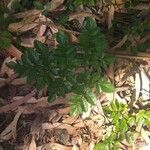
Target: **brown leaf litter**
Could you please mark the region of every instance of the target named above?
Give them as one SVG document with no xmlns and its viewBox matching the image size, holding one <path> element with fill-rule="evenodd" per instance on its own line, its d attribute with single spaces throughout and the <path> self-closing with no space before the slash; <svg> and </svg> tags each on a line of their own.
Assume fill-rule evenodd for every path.
<svg viewBox="0 0 150 150">
<path fill-rule="evenodd" d="M 145 100 L 143 104 L 140 99 L 139 89 L 138 85 L 142 83 L 137 82 L 137 76 L 142 70 L 145 74 L 144 78 L 150 79 L 150 56 L 146 53 L 138 53 L 137 56 L 130 56 L 130 52 L 121 52 L 114 50 L 117 48 L 121 48 L 129 38 L 134 46 L 135 42 L 131 35 L 126 34 L 116 45 L 115 44 L 109 53 L 112 53 L 121 58 L 117 59 L 117 61 L 106 69 L 106 75 L 116 87 L 116 91 L 113 95 L 105 94 L 101 94 L 98 98 L 97 104 L 95 107 L 89 108 L 87 112 L 80 116 L 73 117 L 69 115 L 70 108 L 69 107 L 68 99 L 57 98 L 54 102 L 48 103 L 47 100 L 47 90 L 44 89 L 39 92 L 33 87 L 28 86 L 25 78 L 20 78 L 10 69 L 5 65 L 10 61 L 14 61 L 21 58 L 22 53 L 18 48 L 13 45 L 6 49 L 5 59 L 1 61 L 0 82 L 0 117 L 2 124 L 0 124 L 0 149 L 5 150 L 5 149 L 30 150 L 43 150 L 41 149 L 50 150 L 93 150 L 94 144 L 98 142 L 102 139 L 105 132 L 105 125 L 106 119 L 103 111 L 102 106 L 110 102 L 111 97 L 115 98 L 122 102 L 128 103 L 131 108 L 136 109 L 139 107 L 139 103 L 142 103 L 142 107 L 148 107 L 149 101 Z M 25 47 L 33 47 L 33 42 L 37 39 L 42 42 L 47 44 L 50 47 L 55 47 L 57 44 L 55 39 L 51 36 L 59 30 L 66 32 L 70 36 L 70 41 L 74 44 L 78 42 L 76 35 L 81 33 L 72 29 L 74 28 L 67 28 L 63 25 L 57 24 L 50 18 L 43 16 L 40 10 L 31 9 L 13 15 L 15 18 L 20 19 L 20 22 L 16 22 L 9 24 L 8 29 L 9 31 L 14 32 L 19 36 L 21 35 L 21 45 Z M 85 8 L 81 6 L 76 10 L 77 12 L 69 14 L 69 21 L 76 19 L 77 21 L 81 23 L 81 28 L 85 17 L 89 16 L 96 20 L 102 25 L 106 22 L 108 28 L 111 28 L 115 12 L 126 12 L 124 5 L 125 1 L 123 0 L 112 1 L 107 10 L 106 3 L 102 1 L 99 4 L 99 9 L 97 14 L 93 14 L 89 8 Z M 142 127 L 136 127 L 138 132 L 142 131 L 142 141 L 138 141 L 133 145 L 123 142 L 121 146 L 124 149 L 138 150 L 145 141 L 149 144 L 149 132 L 142 129 Z M 51 3 L 50 13 L 58 12 L 66 9 L 63 0 L 52 0 Z M 149 39 L 149 35 L 144 37 L 136 37 L 139 43 L 143 43 Z M 147 10 L 148 6 L 140 5 L 135 9 L 143 9 Z M 123 56 L 126 59 L 122 59 Z"/>
</svg>

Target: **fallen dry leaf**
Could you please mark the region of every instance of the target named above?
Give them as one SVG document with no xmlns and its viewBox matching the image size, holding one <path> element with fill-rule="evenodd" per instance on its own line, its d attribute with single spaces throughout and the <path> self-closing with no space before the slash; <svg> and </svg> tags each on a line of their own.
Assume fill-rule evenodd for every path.
<svg viewBox="0 0 150 150">
<path fill-rule="evenodd" d="M 38 99 L 35 101 L 33 102 L 35 102 L 34 105 L 27 105 L 26 110 L 25 109 L 24 114 L 29 114 L 34 113 L 38 111 L 38 112 L 44 110 L 42 109 L 46 108 L 53 109 L 51 108 L 55 107 L 55 105 L 63 104 L 64 106 L 66 103 L 67 102 L 63 99 L 61 99 L 59 98 L 54 101 L 50 103 L 47 101 L 47 98 L 49 97 L 43 97 L 39 99 Z M 67 110 L 63 109 L 65 110 L 61 109 L 63 110 L 62 114 L 65 114 L 63 113 L 68 111 L 70 110 L 65 109 Z M 31 102 L 27 101 L 28 104 L 31 104 L 29 103 Z"/>
<path fill-rule="evenodd" d="M 110 64 L 105 70 L 107 75 L 108 76 L 110 80 L 114 82 L 114 64 Z"/>
<path fill-rule="evenodd" d="M 18 59 L 21 59 L 22 52 L 13 45 L 11 43 L 11 46 L 5 49 L 5 52 L 10 56 L 12 56 Z"/>
<path fill-rule="evenodd" d="M 70 43 L 74 44 L 79 43 L 79 42 L 78 38 L 74 35 L 70 33 L 67 35 L 69 35 L 69 39 Z"/>
<path fill-rule="evenodd" d="M 27 20 L 27 22 L 23 21 L 15 23 L 13 23 L 9 24 L 8 29 L 11 33 L 12 32 L 20 33 L 28 31 L 32 29 L 38 25 L 39 24 L 35 23 L 31 20 L 31 21 L 28 22 Z"/>
<path fill-rule="evenodd" d="M 26 78 L 16 78 L 18 79 L 14 79 L 11 83 L 11 85 L 22 85 L 26 84 Z"/>
<path fill-rule="evenodd" d="M 114 18 L 114 16 L 115 10 L 113 5 L 111 5 L 110 7 L 109 5 L 108 18 L 108 28 L 109 30 L 112 26 L 112 22 Z"/>
<path fill-rule="evenodd" d="M 140 44 L 146 42 L 148 40 L 150 40 L 150 35 L 146 35 L 148 36 L 144 36 L 141 40 L 140 38 Z"/>
<path fill-rule="evenodd" d="M 74 123 L 74 127 L 80 128 L 85 126 L 85 123 L 83 121 L 83 120 L 79 122 L 75 124 Z"/>
<path fill-rule="evenodd" d="M 20 18 L 24 18 L 32 16 L 38 16 L 41 12 L 41 10 L 33 9 L 31 10 L 27 10 L 23 12 L 19 12 L 19 13 L 13 15 L 14 17 L 20 19 Z"/>
<path fill-rule="evenodd" d="M 91 143 L 89 145 L 89 150 L 93 150 L 95 145 L 93 141 L 91 141 Z"/>
<path fill-rule="evenodd" d="M 60 114 L 68 114 L 70 111 L 70 107 L 66 107 L 66 108 L 59 109 L 57 112 Z"/>
<path fill-rule="evenodd" d="M 23 149 L 26 150 L 36 150 L 37 146 L 36 148 L 36 144 L 34 136 L 32 136 L 31 141 L 29 141 L 26 145 L 25 144 Z"/>
<path fill-rule="evenodd" d="M 69 116 L 66 117 L 68 118 L 63 118 L 63 121 L 62 122 L 66 124 L 71 124 L 75 122 L 78 118 L 78 116 L 73 117 Z"/>
<path fill-rule="evenodd" d="M 150 5 L 145 4 L 141 4 L 136 6 L 135 6 L 131 9 L 144 10 L 150 10 Z"/>
<path fill-rule="evenodd" d="M 46 30 L 47 26 L 45 25 L 41 25 L 37 34 L 37 38 L 41 38 L 44 34 Z M 47 21 L 46 17 L 42 15 L 41 14 L 39 18 L 41 22 L 43 22 Z"/>
<path fill-rule="evenodd" d="M 64 145 L 71 145 L 70 140 L 70 136 L 66 129 L 62 129 L 58 128 L 59 129 L 55 129 L 55 133 L 54 137 L 55 135 L 55 139 L 58 143 L 59 142 Z"/>
<path fill-rule="evenodd" d="M 79 150 L 79 149 L 75 144 L 72 148 L 72 150 Z"/>
<path fill-rule="evenodd" d="M 4 86 L 6 83 L 6 79 L 2 78 L 0 78 L 0 88 Z"/>
<path fill-rule="evenodd" d="M 80 146 L 80 150 L 89 150 L 89 146 L 88 143 L 82 143 Z"/>
<path fill-rule="evenodd" d="M 34 42 L 35 38 L 29 37 L 31 38 L 21 38 L 21 44 L 19 45 L 26 47 L 28 47 L 31 48 L 29 47 L 33 48 L 34 46 Z"/>
<path fill-rule="evenodd" d="M 17 112 L 17 113 L 14 118 L 12 122 L 8 125 L 0 135 L 0 141 L 5 141 L 11 139 L 11 138 L 16 139 L 17 134 L 16 136 L 16 134 L 17 130 L 16 132 L 17 128 L 17 123 L 19 119 L 19 118 L 23 112 L 24 110 L 24 108 L 20 107 Z"/>
<path fill-rule="evenodd" d="M 0 107 L 0 113 L 3 113 L 15 110 L 17 108 L 19 108 L 17 107 L 24 103 L 28 101 L 29 99 L 35 95 L 35 91 L 32 91 L 32 92 L 24 97 L 17 101 L 15 101 L 4 106 Z"/>
<path fill-rule="evenodd" d="M 0 73 L 2 73 L 0 74 L 4 76 L 6 74 L 9 76 L 7 77 L 11 77 L 14 73 L 15 72 L 6 65 L 8 63 L 16 60 L 16 58 L 13 58 L 7 57 L 4 61 L 1 67 Z"/>
<path fill-rule="evenodd" d="M 144 139 L 146 143 L 150 145 L 150 139 L 148 135 L 147 135 L 145 130 L 142 128 L 141 131 L 141 135 L 143 139 Z"/>
<path fill-rule="evenodd" d="M 56 128 L 61 129 L 66 129 L 69 134 L 75 136 L 77 135 L 76 127 L 71 126 L 71 125 L 66 124 L 62 124 Z"/>
<path fill-rule="evenodd" d="M 124 45 L 128 38 L 128 35 L 125 35 L 120 42 L 116 44 L 112 49 L 111 47 L 111 50 L 122 47 Z"/>
<path fill-rule="evenodd" d="M 70 146 L 66 146 L 56 143 L 55 143 L 51 144 L 51 146 L 52 150 L 56 150 L 54 149 L 61 150 L 72 150 L 72 147 Z"/>
<path fill-rule="evenodd" d="M 69 21 L 73 20 L 74 19 L 78 19 L 81 24 L 82 25 L 85 18 L 86 17 L 93 17 L 93 18 L 98 20 L 102 22 L 105 21 L 92 13 L 91 14 L 91 9 L 90 12 L 77 12 L 69 15 Z"/>
<path fill-rule="evenodd" d="M 54 124 L 50 123 L 43 123 L 42 125 L 42 129 L 46 130 L 47 129 L 51 130 L 55 128 L 58 129 L 66 129 L 69 134 L 72 135 L 76 135 L 77 134 L 76 129 L 76 127 L 71 126 L 71 125 L 59 123 L 52 123 Z"/>
<path fill-rule="evenodd" d="M 36 101 L 37 101 L 35 97 L 30 97 L 32 98 L 28 99 L 27 103 L 31 103 L 32 104 L 36 103 Z M 17 97 L 13 97 L 12 101 L 11 99 L 12 103 L 14 101 L 18 101 L 23 98 L 25 97 L 23 96 L 15 96 Z"/>
<path fill-rule="evenodd" d="M 91 117 L 90 117 L 95 124 L 96 122 L 96 125 L 100 127 L 104 124 L 105 118 L 103 115 L 99 114 L 95 115 Z"/>
<path fill-rule="evenodd" d="M 4 150 L 2 146 L 0 144 L 0 150 Z"/>
<path fill-rule="evenodd" d="M 56 143 L 46 143 L 48 144 L 44 144 L 40 146 L 38 146 L 36 150 L 72 150 L 72 147 L 70 146 L 66 146 Z"/>
<path fill-rule="evenodd" d="M 119 5 L 120 4 L 124 4 L 126 0 L 112 0 L 112 3 L 115 4 Z"/>
<path fill-rule="evenodd" d="M 59 7 L 60 6 L 64 3 L 64 0 L 51 0 L 51 4 L 50 11 L 52 11 Z"/>
<path fill-rule="evenodd" d="M 52 123 L 54 124 L 50 123 L 43 123 L 42 126 L 43 131 L 44 130 L 49 129 L 50 130 L 56 128 L 62 124 L 60 123 Z"/>
<path fill-rule="evenodd" d="M 48 118 L 48 120 L 52 123 L 56 122 L 57 118 L 59 118 L 59 116 L 58 112 L 54 110 L 55 111 L 52 110 L 49 115 Z M 56 120 L 55 121 L 55 119 L 56 119 Z"/>
</svg>

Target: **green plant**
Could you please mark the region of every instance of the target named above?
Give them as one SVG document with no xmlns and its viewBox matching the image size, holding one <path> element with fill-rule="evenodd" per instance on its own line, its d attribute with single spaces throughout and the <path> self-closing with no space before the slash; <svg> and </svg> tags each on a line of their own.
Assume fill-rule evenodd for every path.
<svg viewBox="0 0 150 150">
<path fill-rule="evenodd" d="M 36 9 L 43 10 L 44 11 L 45 9 L 45 11 L 49 9 L 51 6 L 51 2 L 48 2 L 44 3 L 38 0 L 33 1 L 33 4 Z"/>
<path fill-rule="evenodd" d="M 136 124 L 138 125 L 150 127 L 150 110 L 140 110 L 136 115 Z"/>
<path fill-rule="evenodd" d="M 77 6 L 82 5 L 91 6 L 95 6 L 98 0 L 70 0 L 70 2 L 69 0 L 67 4 L 69 9 L 72 10 L 76 8 Z"/>
<path fill-rule="evenodd" d="M 135 131 L 135 127 L 139 126 L 142 127 L 150 127 L 150 110 L 140 110 L 135 114 L 131 114 L 129 111 L 128 105 L 120 103 L 119 104 L 117 100 L 109 104 L 108 106 L 104 107 L 104 111 L 107 118 L 109 122 L 109 126 L 108 127 L 109 129 L 105 135 L 102 141 L 95 146 L 95 150 L 104 150 L 102 149 L 111 150 L 115 150 L 119 149 L 119 143 L 121 143 L 124 139 L 128 142 L 131 143 L 135 141 L 134 136 Z"/>
<path fill-rule="evenodd" d="M 125 1 L 125 7 L 128 9 L 129 8 L 137 5 L 140 4 L 140 0 L 129 0 Z"/>
<path fill-rule="evenodd" d="M 73 4 L 76 6 L 80 5 L 84 4 L 82 5 L 94 6 L 96 4 L 97 0 L 73 0 Z"/>
<path fill-rule="evenodd" d="M 15 20 L 12 16 L 10 19 L 9 15 L 9 11 L 5 5 L 0 4 L 0 48 L 2 49 L 6 48 L 10 46 L 11 42 L 12 35 L 11 34 L 7 29 L 9 23 L 13 21 L 11 20 Z"/>
<path fill-rule="evenodd" d="M 95 86 L 98 92 L 102 91 L 107 92 L 114 92 L 114 87 L 103 78 L 101 76 L 101 69 L 114 61 L 114 57 L 110 55 L 106 54 L 104 50 L 107 48 L 107 43 L 104 36 L 101 32 L 95 21 L 94 22 L 91 18 L 87 18 L 86 21 L 85 28 L 81 31 L 81 35 L 79 37 L 79 44 L 75 45 L 70 44 L 69 41 L 68 36 L 62 32 L 57 33 L 56 37 L 58 44 L 57 48 L 51 51 L 43 44 L 38 41 L 34 43 L 35 48 L 26 50 L 22 57 L 22 59 L 8 65 L 14 69 L 16 73 L 22 76 L 27 76 L 28 83 L 32 83 L 35 82 L 37 88 L 40 89 L 48 85 L 49 100 L 55 99 L 58 96 L 66 96 L 64 95 L 71 92 L 75 94 L 75 96 L 71 98 L 71 114 L 75 115 L 84 111 L 86 111 L 86 107 L 88 103 L 94 105 L 96 100 L 96 95 L 91 91 Z"/>
<path fill-rule="evenodd" d="M 0 31 L 0 48 L 6 48 L 10 46 L 11 42 L 11 34 L 9 32 L 5 31 Z"/>
<path fill-rule="evenodd" d="M 103 147 L 105 148 L 103 149 L 114 150 L 118 149 L 118 144 L 126 137 L 128 129 L 128 125 L 127 118 L 128 117 L 127 105 L 121 104 L 123 103 L 118 103 L 117 101 L 113 101 L 111 104 L 105 107 L 104 106 L 104 111 L 109 122 L 110 122 L 111 126 L 111 130 L 108 132 L 106 134 L 103 141 L 100 143 L 96 145 L 95 149 L 98 150 L 102 150 L 102 146 Z"/>
</svg>

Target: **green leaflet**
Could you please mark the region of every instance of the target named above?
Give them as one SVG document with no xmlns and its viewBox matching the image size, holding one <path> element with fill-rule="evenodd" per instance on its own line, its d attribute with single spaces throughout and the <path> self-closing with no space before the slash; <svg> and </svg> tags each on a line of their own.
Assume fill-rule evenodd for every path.
<svg viewBox="0 0 150 150">
<path fill-rule="evenodd" d="M 106 80 L 102 78 L 101 78 L 97 84 L 97 89 L 102 91 L 105 92 L 110 93 L 115 91 L 115 87 L 110 83 Z"/>
<path fill-rule="evenodd" d="M 14 0 L 11 5 L 11 9 L 16 10 L 17 9 L 21 9 L 21 6 L 19 0 Z"/>
<path fill-rule="evenodd" d="M 150 30 L 150 22 L 144 22 L 143 24 L 143 28 L 146 30 Z"/>
<path fill-rule="evenodd" d="M 109 150 L 109 149 L 108 145 L 107 145 L 103 143 L 99 143 L 95 145 L 94 150 Z"/>
<path fill-rule="evenodd" d="M 35 8 L 40 10 L 44 9 L 44 6 L 41 2 L 37 1 L 33 1 L 34 6 Z"/>
<path fill-rule="evenodd" d="M 86 53 L 84 54 L 88 54 L 91 55 L 91 59 L 93 55 L 94 56 L 98 56 L 97 55 L 101 57 L 102 57 L 102 55 L 104 51 L 107 47 L 107 43 L 105 38 L 103 34 L 101 32 L 99 27 L 97 27 L 96 22 L 92 20 L 93 19 L 87 17 L 85 24 L 85 28 L 83 29 L 79 38 L 80 44 L 83 49 Z"/>
<path fill-rule="evenodd" d="M 89 90 L 88 90 L 83 94 L 85 99 L 89 104 L 94 105 L 95 105 L 96 100 L 96 96 L 93 94 L 95 93 L 93 93 Z"/>
<path fill-rule="evenodd" d="M 73 4 L 76 6 L 82 5 L 83 3 L 83 5 L 94 6 L 95 5 L 97 0 L 73 0 Z"/>
<path fill-rule="evenodd" d="M 70 100 L 71 108 L 70 115 L 74 116 L 78 114 L 80 114 L 85 111 L 86 111 L 88 104 L 85 100 L 83 96 L 81 95 L 77 95 L 73 96 Z"/>
<path fill-rule="evenodd" d="M 72 97 L 70 101 L 71 103 L 71 110 L 70 115 L 74 116 L 75 115 L 79 114 L 86 111 L 88 107 L 89 103 L 90 105 L 94 105 L 96 101 L 96 97 L 90 90 L 86 90 L 86 92 L 84 94 L 80 95 L 76 95 Z"/>
<path fill-rule="evenodd" d="M 93 6 L 95 6 L 98 0 L 69 0 L 67 3 L 68 8 L 71 10 L 73 10 L 80 5 L 86 5 L 90 7 Z"/>
<path fill-rule="evenodd" d="M 11 44 L 11 34 L 9 32 L 5 31 L 0 31 L 0 48 L 8 48 Z"/>
<path fill-rule="evenodd" d="M 59 45 L 65 45 L 69 44 L 69 40 L 67 35 L 63 32 L 58 32 L 56 35 L 57 43 L 58 41 Z"/>
</svg>

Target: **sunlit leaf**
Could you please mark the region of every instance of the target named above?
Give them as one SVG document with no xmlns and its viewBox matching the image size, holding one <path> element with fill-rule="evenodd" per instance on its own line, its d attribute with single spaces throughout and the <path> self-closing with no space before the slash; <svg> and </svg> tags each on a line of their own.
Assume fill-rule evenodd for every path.
<svg viewBox="0 0 150 150">
<path fill-rule="evenodd" d="M 135 125 L 136 119 L 135 121 L 135 117 L 129 117 L 127 121 L 130 127 L 133 127 L 131 126 Z"/>
<path fill-rule="evenodd" d="M 109 149 L 108 145 L 107 145 L 103 143 L 99 143 L 95 145 L 94 150 L 109 150 Z"/>
<path fill-rule="evenodd" d="M 96 102 L 96 96 L 90 91 L 86 91 L 86 93 L 84 95 L 85 100 L 92 105 L 94 105 Z"/>
<path fill-rule="evenodd" d="M 115 87 L 110 83 L 106 80 L 104 79 L 102 79 L 99 84 L 100 84 L 100 86 L 103 92 L 105 92 L 110 93 L 115 91 Z"/>
</svg>

